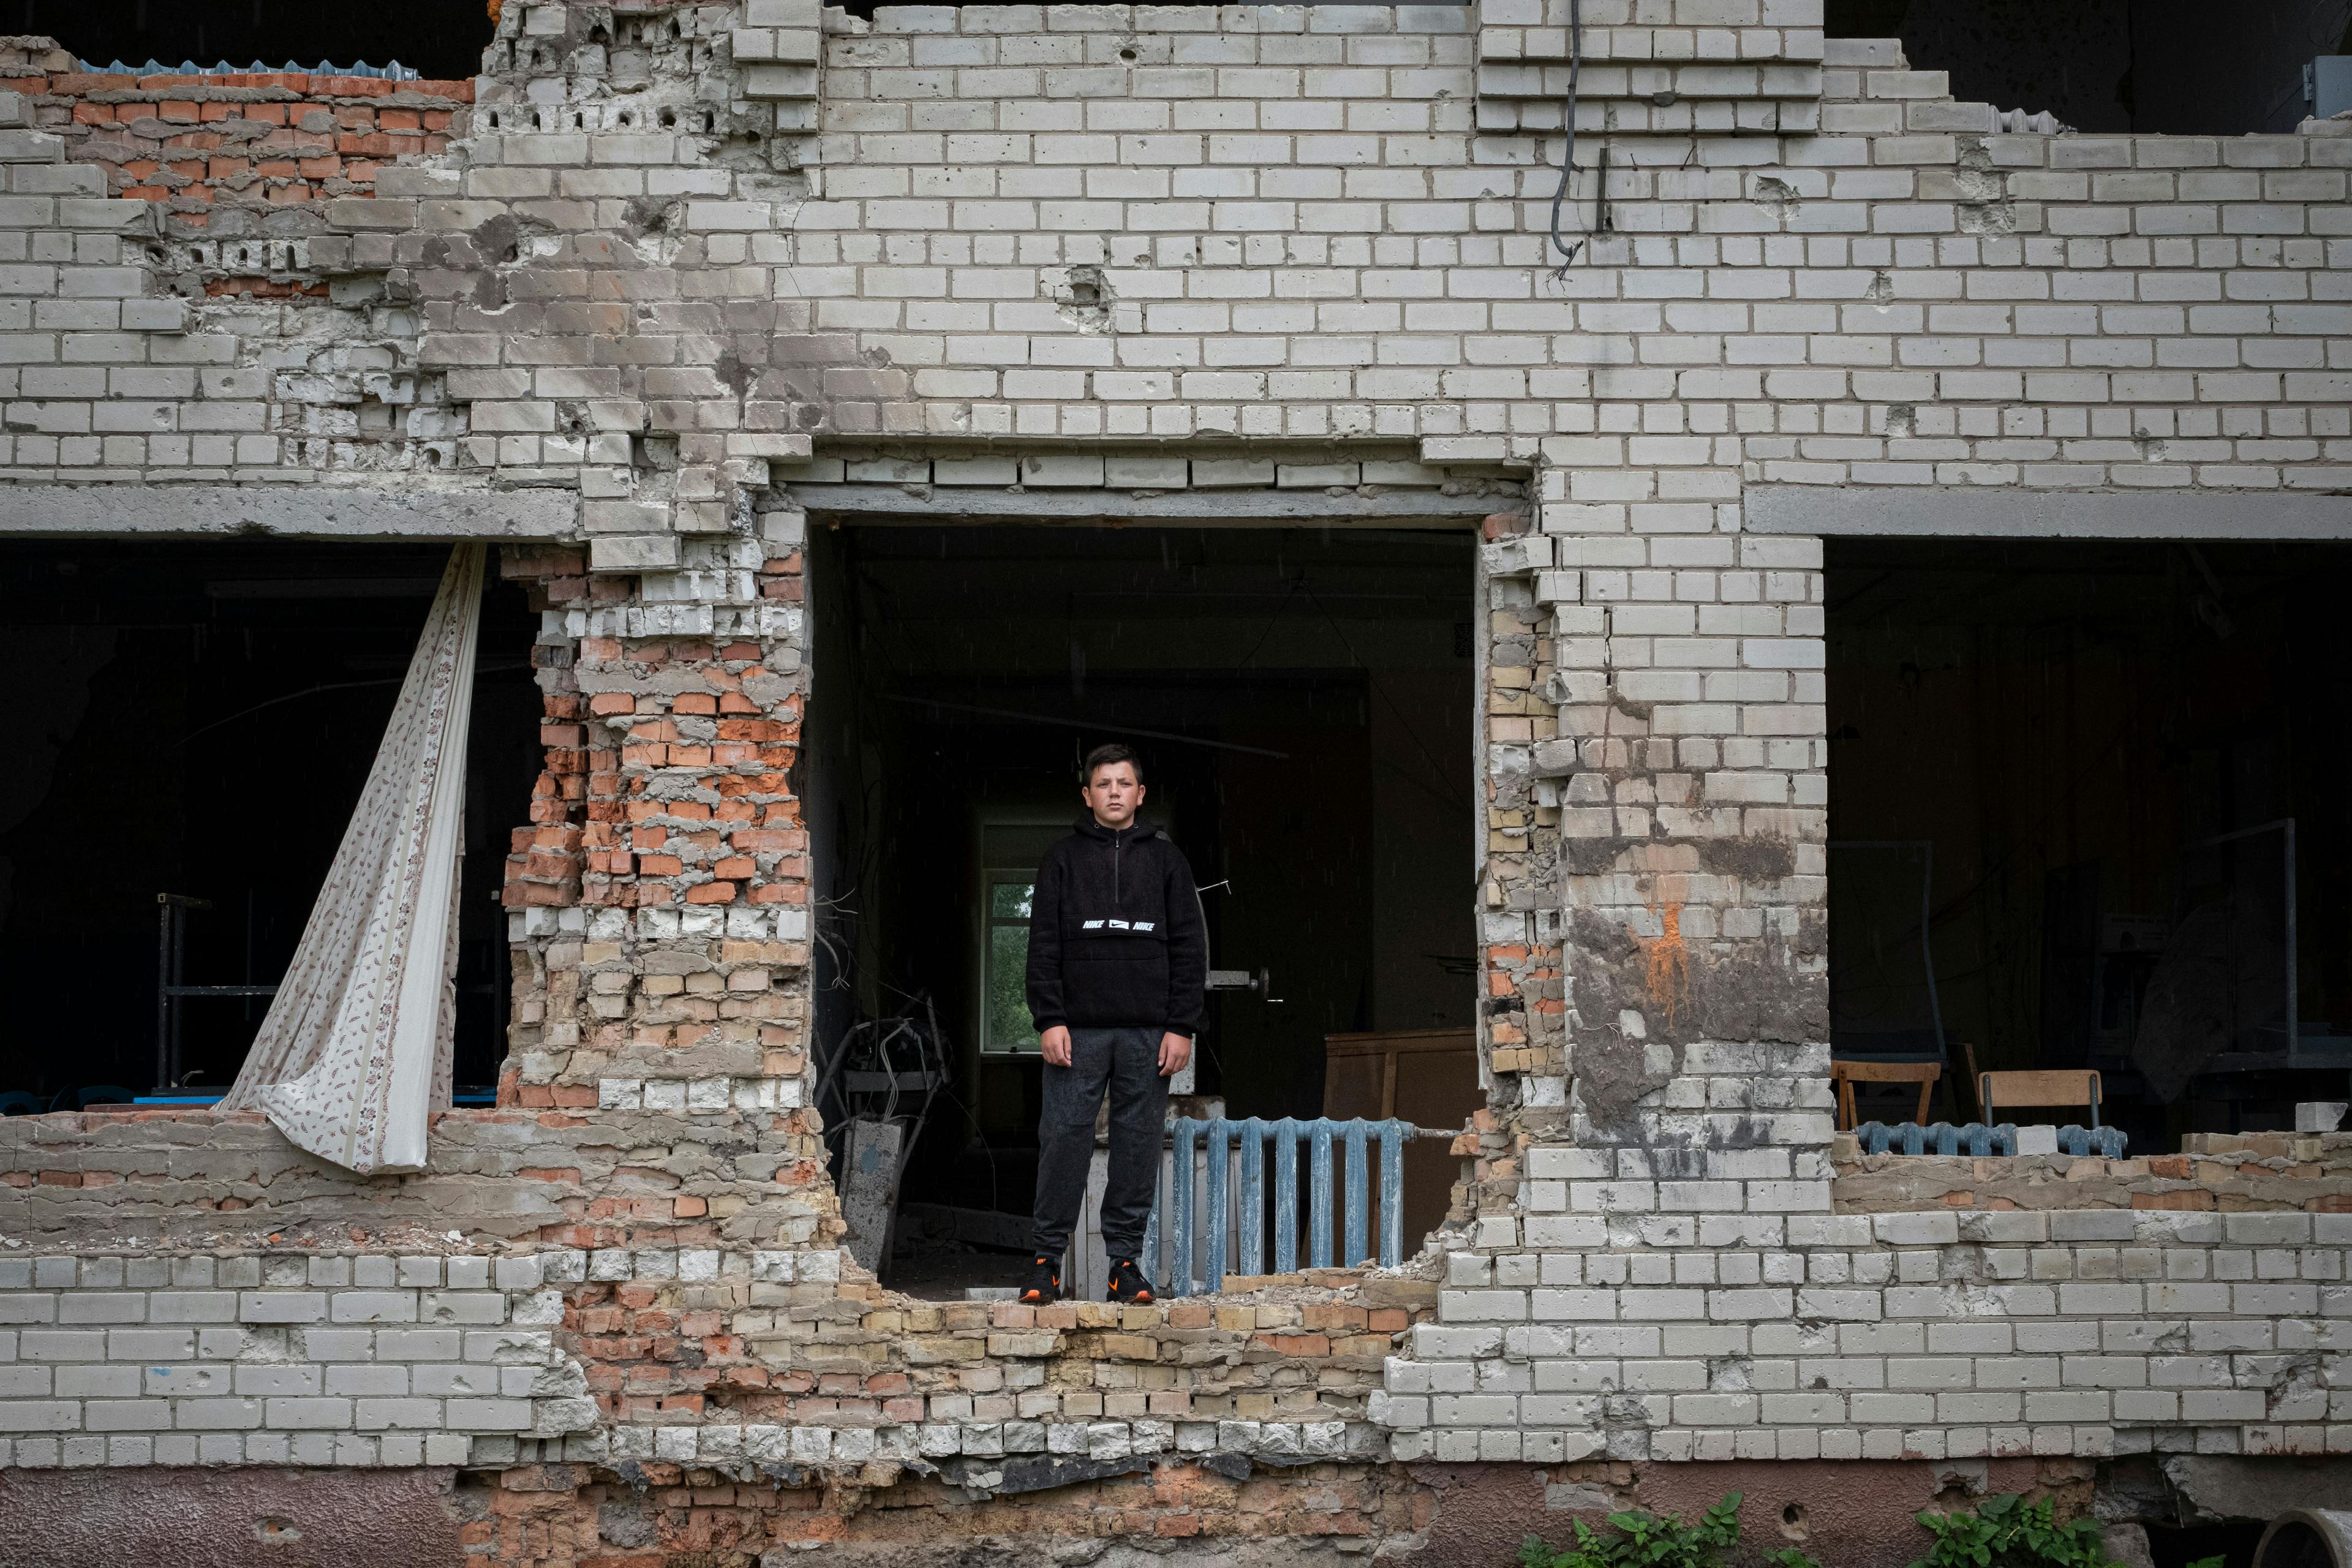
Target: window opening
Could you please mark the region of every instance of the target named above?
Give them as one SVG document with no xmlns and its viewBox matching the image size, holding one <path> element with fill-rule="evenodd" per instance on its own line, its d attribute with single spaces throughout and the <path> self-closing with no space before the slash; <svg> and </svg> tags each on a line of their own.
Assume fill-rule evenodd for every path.
<svg viewBox="0 0 2352 1568">
<path fill-rule="evenodd" d="M 141 70 L 152 60 L 172 72 L 186 62 L 208 69 L 225 63 L 240 71 L 257 60 L 273 72 L 293 60 L 307 72 L 323 62 L 345 68 L 365 62 L 379 69 L 394 61 L 430 79 L 460 79 L 476 76 L 495 27 L 482 0 L 408 0 L 401 5 L 309 5 L 278 0 L 23 0 L 16 30 L 24 35 L 47 35 L 96 70 L 118 61 Z"/>
<path fill-rule="evenodd" d="M 37 651 L 15 690 L 26 740 L 0 787 L 0 981 L 14 1000 L 0 1038 L 0 1097 L 18 1112 L 162 1095 L 209 1101 L 232 1082 L 311 909 L 379 744 L 448 552 L 448 546 L 79 540 L 0 542 L 0 619 L 16 646 Z M 455 1079 L 463 1103 L 487 1103 L 506 1053 L 509 951 L 500 892 L 509 833 L 524 823 L 541 760 L 541 702 L 529 661 L 538 626 L 520 586 L 493 578 L 486 587 L 467 762 Z"/>
<path fill-rule="evenodd" d="M 2292 1130 L 2297 1102 L 2340 1100 L 2352 1046 L 2352 822 L 2339 784 L 2352 757 L 2352 700 L 2328 633 L 2352 577 L 2352 546 L 2311 543 L 1832 539 L 1826 551 L 1831 1044 L 1857 1121 L 1896 1129 L 1918 1121 L 1919 1079 L 1934 1069 L 1926 1121 L 1983 1122 L 1979 1073 L 2039 1075 L 1995 1084 L 1993 1124 L 2051 1128 L 2097 1124 L 2126 1133 L 2130 1155 L 2171 1153 L 2184 1134 Z"/>
<path fill-rule="evenodd" d="M 1908 68 L 1948 72 L 1953 98 L 2004 110 L 2050 113 L 2067 127 L 2088 133 L 2233 135 L 2289 132 L 2317 108 L 2306 73 L 2315 59 L 2352 55 L 2352 18 L 2340 0 L 2284 0 L 2219 12 L 2205 0 L 2083 0 L 2061 5 L 2043 0 L 1827 0 L 1824 21 L 1831 39 L 1898 39 Z"/>
<path fill-rule="evenodd" d="M 906 522 L 813 529 L 811 688 L 804 785 L 817 911 L 815 1041 L 820 1061 L 866 1026 L 927 997 L 948 1036 L 951 1078 L 908 1157 L 889 1284 L 928 1294 L 1001 1282 L 1028 1237 L 1043 1065 L 1025 999 L 1028 900 L 1036 865 L 1080 814 L 1076 768 L 1087 747 L 1120 739 L 1144 756 L 1144 820 L 1161 824 L 1189 859 L 1209 931 L 1212 984 L 1182 1113 L 1194 1118 L 1398 1118 L 1456 1131 L 1475 1096 L 1474 652 L 1459 628 L 1475 622 L 1475 540 L 1466 531 L 940 527 Z M 1459 1168 L 1437 1139 L 1405 1161 L 1411 1251 L 1443 1211 Z"/>
<path fill-rule="evenodd" d="M 988 874 L 988 900 L 982 1018 L 984 1031 L 980 1047 L 985 1052 L 1008 1055 L 1040 1049 L 1039 1037 L 1031 1021 L 1025 992 L 1031 909 L 1035 872 L 1032 869 L 992 869 Z"/>
</svg>

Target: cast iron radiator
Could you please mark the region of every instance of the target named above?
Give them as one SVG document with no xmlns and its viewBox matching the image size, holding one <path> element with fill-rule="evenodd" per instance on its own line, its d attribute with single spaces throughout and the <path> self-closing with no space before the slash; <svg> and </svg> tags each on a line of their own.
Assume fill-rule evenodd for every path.
<svg viewBox="0 0 2352 1568">
<path fill-rule="evenodd" d="M 1265 1274 L 1266 1167 L 1269 1144 L 1273 1154 L 1272 1213 L 1274 1237 L 1272 1272 L 1287 1273 L 1299 1268 L 1300 1149 L 1307 1147 L 1307 1267 L 1349 1266 L 1368 1260 L 1373 1143 L 1378 1156 L 1378 1263 L 1391 1268 L 1402 1259 L 1402 1149 L 1417 1130 L 1401 1120 L 1177 1119 L 1170 1121 L 1170 1164 L 1146 1232 L 1145 1258 L 1168 1257 L 1169 1293 L 1181 1296 L 1218 1290 L 1231 1253 L 1239 1276 Z M 1344 1152 L 1344 1184 L 1339 1195 L 1341 1243 L 1335 1260 L 1333 1227 L 1335 1146 Z"/>
</svg>

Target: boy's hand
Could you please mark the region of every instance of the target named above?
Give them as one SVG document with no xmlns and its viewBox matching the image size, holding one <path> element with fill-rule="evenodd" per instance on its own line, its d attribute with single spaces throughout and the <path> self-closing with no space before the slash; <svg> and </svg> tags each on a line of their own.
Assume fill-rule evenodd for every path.
<svg viewBox="0 0 2352 1568">
<path fill-rule="evenodd" d="M 1066 1068 L 1071 1064 L 1072 1042 L 1069 1029 L 1064 1026 L 1055 1026 L 1046 1029 L 1041 1036 L 1041 1048 L 1044 1058 L 1047 1063 Z"/>
<path fill-rule="evenodd" d="M 1188 1037 L 1171 1032 L 1163 1034 L 1159 1051 L 1159 1067 L 1161 1077 L 1171 1076 L 1182 1070 L 1189 1061 L 1193 1043 Z"/>
</svg>

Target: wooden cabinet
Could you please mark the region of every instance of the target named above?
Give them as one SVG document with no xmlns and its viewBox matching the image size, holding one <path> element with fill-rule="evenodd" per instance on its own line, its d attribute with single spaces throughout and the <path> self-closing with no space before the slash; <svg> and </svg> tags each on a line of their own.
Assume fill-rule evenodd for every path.
<svg viewBox="0 0 2352 1568">
<path fill-rule="evenodd" d="M 1475 1035 L 1469 1029 L 1339 1034 L 1326 1036 L 1327 1059 L 1323 1114 L 1328 1118 L 1379 1120 L 1400 1118 L 1422 1129 L 1458 1132 L 1486 1101 L 1477 1081 Z M 1403 1246 L 1409 1257 L 1445 1216 L 1463 1161 L 1437 1139 L 1414 1139 L 1404 1149 Z"/>
</svg>

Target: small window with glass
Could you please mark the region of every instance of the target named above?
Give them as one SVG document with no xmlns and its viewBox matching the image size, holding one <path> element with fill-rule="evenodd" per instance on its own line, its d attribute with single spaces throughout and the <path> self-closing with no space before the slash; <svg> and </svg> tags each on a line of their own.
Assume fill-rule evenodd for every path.
<svg viewBox="0 0 2352 1568">
<path fill-rule="evenodd" d="M 984 1052 L 1011 1055 L 1040 1050 L 1040 1039 L 1032 1024 L 1025 991 L 1030 921 L 1035 872 L 1032 869 L 992 868 L 987 874 L 987 927 L 983 960 L 983 1007 L 982 1048 Z"/>
</svg>

